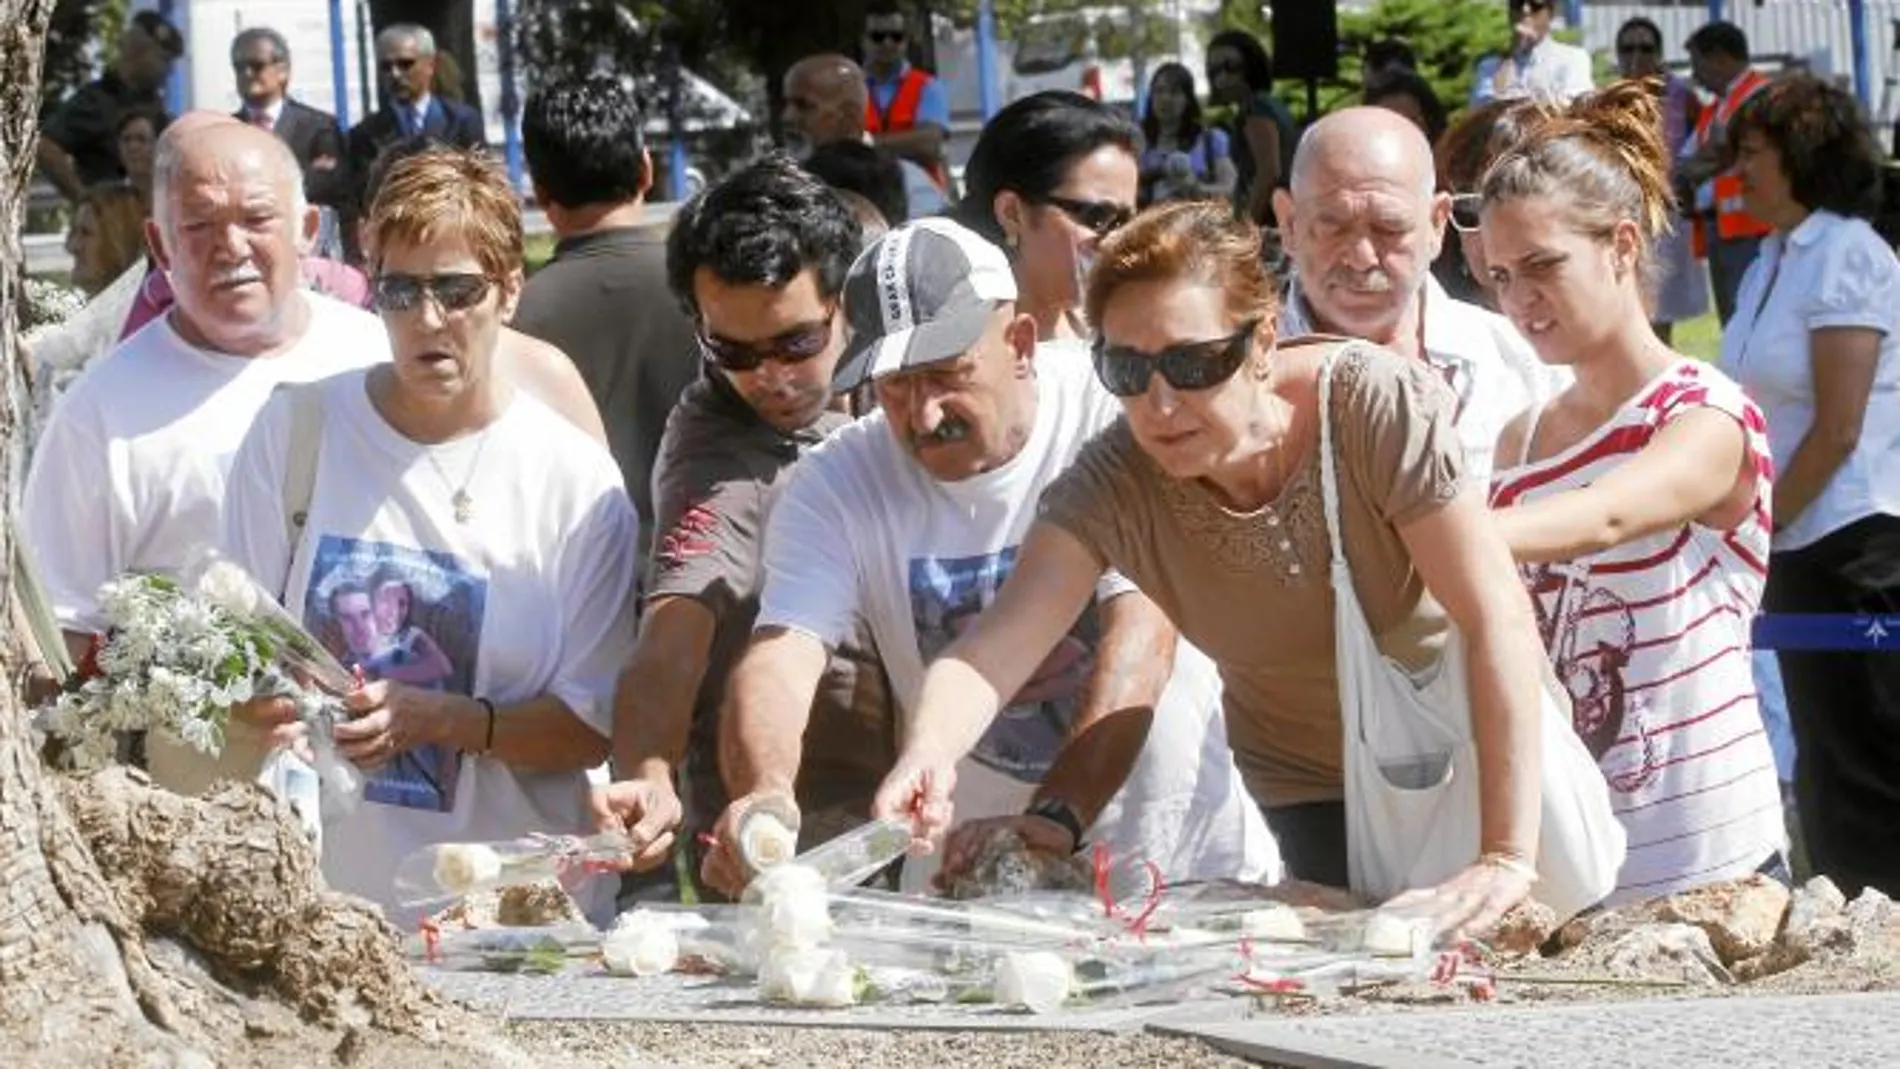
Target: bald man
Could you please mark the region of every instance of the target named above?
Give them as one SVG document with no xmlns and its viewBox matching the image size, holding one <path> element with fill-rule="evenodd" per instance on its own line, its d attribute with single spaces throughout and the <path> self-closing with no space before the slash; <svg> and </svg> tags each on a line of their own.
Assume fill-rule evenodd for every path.
<svg viewBox="0 0 1900 1069">
<path fill-rule="evenodd" d="M 1505 318 L 1447 295 L 1428 270 L 1439 252 L 1451 210 L 1450 196 L 1436 191 L 1431 147 L 1414 123 L 1384 108 L 1352 107 L 1329 114 L 1310 127 L 1300 141 L 1292 164 L 1290 188 L 1273 193 L 1281 242 L 1295 268 L 1279 330 L 1283 339 L 1318 332 L 1362 338 L 1431 364 L 1451 387 L 1458 400 L 1458 426 L 1472 478 L 1489 481 L 1497 433 L 1520 411 L 1553 395 L 1570 378 L 1568 370 L 1546 368 Z"/>
<path fill-rule="evenodd" d="M 820 54 L 800 60 L 787 72 L 783 82 L 783 121 L 792 138 L 789 148 L 801 159 L 830 144 L 848 142 L 875 145 L 865 126 L 866 104 L 869 92 L 863 70 L 852 60 L 839 54 Z M 886 219 L 889 225 L 943 213 L 949 204 L 929 173 L 914 160 L 894 155 L 903 176 L 907 205 L 905 219 Z M 877 200 L 870 190 L 837 183 L 831 175 L 824 176 L 828 183 Z"/>
<path fill-rule="evenodd" d="M 199 549 L 219 544 L 228 464 L 275 386 L 316 379 L 390 358 L 386 336 L 375 316 L 304 289 L 298 262 L 300 238 L 313 233 L 317 215 L 304 203 L 302 173 L 289 149 L 272 134 L 223 116 L 187 115 L 161 137 L 155 164 L 154 213 L 146 234 L 154 257 L 170 278 L 176 301 L 166 313 L 90 366 L 54 408 L 33 458 L 23 498 L 24 540 L 76 660 L 103 624 L 96 593 L 102 584 L 128 571 L 176 571 Z M 151 756 L 154 778 L 177 789 L 204 785 L 193 753 L 163 751 L 154 739 Z"/>
</svg>

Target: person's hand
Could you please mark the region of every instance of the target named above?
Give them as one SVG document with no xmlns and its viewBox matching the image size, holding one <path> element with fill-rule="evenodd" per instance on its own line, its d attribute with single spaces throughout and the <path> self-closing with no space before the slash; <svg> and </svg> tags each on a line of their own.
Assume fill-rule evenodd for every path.
<svg viewBox="0 0 1900 1069">
<path fill-rule="evenodd" d="M 270 747 L 294 747 L 303 741 L 306 729 L 299 716 L 295 703 L 290 698 L 279 696 L 260 696 L 233 706 L 230 711 L 230 723 L 236 729 L 254 731 L 262 735 Z"/>
<path fill-rule="evenodd" d="M 907 755 L 902 757 L 881 784 L 873 799 L 872 814 L 874 819 L 908 819 L 912 826 L 912 853 L 929 853 L 950 825 L 954 815 L 951 799 L 956 780 L 954 762 L 937 762 Z"/>
<path fill-rule="evenodd" d="M 375 770 L 399 755 L 424 744 L 439 741 L 447 731 L 443 694 L 388 681 L 370 682 L 343 697 L 344 706 L 353 718 L 336 725 L 333 736 L 341 756 L 367 770 Z"/>
<path fill-rule="evenodd" d="M 1044 817 L 1024 814 L 972 820 L 958 826 L 945 839 L 941 865 L 936 880 L 940 887 L 962 876 L 975 862 L 987 845 L 1000 835 L 1012 833 L 1019 836 L 1028 849 L 1068 857 L 1080 846 L 1064 825 Z"/>
<path fill-rule="evenodd" d="M 1496 927 L 1510 909 L 1529 896 L 1533 880 L 1527 863 L 1487 860 L 1478 862 L 1435 887 L 1415 889 L 1395 897 L 1382 908 L 1403 915 L 1428 918 L 1432 923 L 1435 938 L 1454 941 L 1482 937 Z"/>
<path fill-rule="evenodd" d="M 750 808 L 770 798 L 775 809 L 784 809 L 793 817 L 792 826 L 796 830 L 797 805 L 789 794 L 776 790 L 765 790 L 746 795 L 730 803 L 713 826 L 702 862 L 700 875 L 702 882 L 732 899 L 738 899 L 755 874 L 744 858 L 739 846 L 738 833 L 743 817 Z"/>
<path fill-rule="evenodd" d="M 590 804 L 599 832 L 624 834 L 630 841 L 633 854 L 627 869 L 638 873 L 652 869 L 669 859 L 683 815 L 682 804 L 668 776 L 617 781 L 590 791 Z"/>
</svg>

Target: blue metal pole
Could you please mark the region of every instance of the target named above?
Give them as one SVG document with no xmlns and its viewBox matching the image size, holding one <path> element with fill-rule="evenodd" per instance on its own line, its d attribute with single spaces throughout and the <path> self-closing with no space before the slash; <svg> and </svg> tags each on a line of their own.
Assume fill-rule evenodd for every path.
<svg viewBox="0 0 1900 1069">
<path fill-rule="evenodd" d="M 688 172 L 690 165 L 683 128 L 682 114 L 684 79 L 676 42 L 669 37 L 665 42 L 666 69 L 669 75 L 667 106 L 669 141 L 668 158 L 669 199 L 676 203 L 685 202 L 688 194 Z"/>
<path fill-rule="evenodd" d="M 1565 16 L 1566 26 L 1572 30 L 1578 30 L 1582 28 L 1583 22 L 1583 5 L 1582 0 L 1565 0 Z"/>
<path fill-rule="evenodd" d="M 1871 64 L 1870 42 L 1867 30 L 1867 13 L 1865 0 L 1848 0 L 1855 91 L 1864 108 L 1872 108 Z"/>
<path fill-rule="evenodd" d="M 496 17 L 501 87 L 501 106 L 503 118 L 504 152 L 511 184 L 518 191 L 522 189 L 523 167 L 519 120 L 521 104 L 517 83 L 515 57 L 512 38 L 513 26 L 511 0 L 496 0 Z"/>
<path fill-rule="evenodd" d="M 191 53 L 188 49 L 184 58 L 173 63 L 169 72 L 165 92 L 167 109 L 173 114 L 180 114 L 189 109 L 191 103 L 185 69 L 191 61 Z M 166 19 L 179 33 L 182 40 L 190 41 L 189 4 L 178 4 L 171 0 L 158 0 L 156 9 L 158 14 Z"/>
<path fill-rule="evenodd" d="M 980 91 L 981 109 L 986 122 L 995 116 L 1000 107 L 996 82 L 996 27 L 993 0 L 980 0 L 976 26 L 976 54 Z"/>
<path fill-rule="evenodd" d="M 1720 21 L 1724 19 L 1725 9 L 1725 5 L 1724 0 L 1708 0 L 1708 17 L 1709 21 Z"/>
<path fill-rule="evenodd" d="M 348 92 L 348 60 L 344 27 L 344 13 L 343 0 L 329 0 L 330 45 L 335 117 L 340 127 L 347 131 L 351 125 Z"/>
</svg>

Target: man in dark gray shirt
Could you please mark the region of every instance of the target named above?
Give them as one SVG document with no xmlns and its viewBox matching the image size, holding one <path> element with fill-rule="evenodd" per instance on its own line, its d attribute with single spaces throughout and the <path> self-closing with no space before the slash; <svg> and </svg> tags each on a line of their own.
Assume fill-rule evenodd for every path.
<svg viewBox="0 0 1900 1069">
<path fill-rule="evenodd" d="M 642 559 L 646 559 L 656 521 L 650 484 L 653 464 L 669 413 L 699 370 L 692 323 L 667 288 L 664 229 L 644 224 L 644 199 L 653 174 L 644 144 L 642 115 L 632 95 L 615 79 L 601 76 L 554 84 L 529 95 L 522 121 L 523 143 L 535 195 L 559 238 L 553 259 L 527 281 L 512 326 L 556 346 L 574 360 L 604 419 L 609 444 L 639 515 Z"/>
</svg>

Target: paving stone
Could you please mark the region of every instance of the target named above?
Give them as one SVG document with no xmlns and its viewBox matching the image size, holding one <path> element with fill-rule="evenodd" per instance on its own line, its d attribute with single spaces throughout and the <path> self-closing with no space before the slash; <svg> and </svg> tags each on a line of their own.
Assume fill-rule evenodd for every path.
<svg viewBox="0 0 1900 1069">
<path fill-rule="evenodd" d="M 1309 1069 L 1621 1069 L 1644 1064 L 1678 1069 L 1807 1069 L 1890 1066 L 1900 1062 L 1900 993 L 1751 998 L 1747 997 L 1612 1003 L 1580 1006 L 1427 1011 L 1375 1016 L 1350 1016 L 1184 1026 L 1169 1021 L 1151 1026 L 1153 1031 L 1199 1038 L 1241 1057 Z"/>
</svg>

